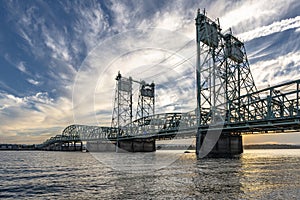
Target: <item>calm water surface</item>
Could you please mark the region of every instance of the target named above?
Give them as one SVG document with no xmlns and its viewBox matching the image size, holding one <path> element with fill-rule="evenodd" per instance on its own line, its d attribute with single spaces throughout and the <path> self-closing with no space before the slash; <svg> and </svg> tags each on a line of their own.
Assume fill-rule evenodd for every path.
<svg viewBox="0 0 300 200">
<path fill-rule="evenodd" d="M 300 199 L 300 150 L 292 150 L 246 150 L 240 158 L 230 159 L 212 159 L 196 160 L 195 154 L 184 154 L 179 151 L 160 153 L 141 153 L 134 155 L 143 163 L 147 163 L 147 159 L 159 159 L 162 155 L 171 157 L 175 154 L 181 157 L 174 162 L 158 169 L 146 172 L 146 168 L 141 170 L 138 168 L 133 172 L 117 169 L 119 161 L 116 160 L 116 165 L 110 166 L 105 163 L 99 162 L 99 157 L 112 157 L 112 153 L 98 153 L 94 154 L 75 152 L 29 152 L 1 151 L 0 156 L 1 160 L 0 171 L 0 199 Z M 117 159 L 125 159 L 133 155 L 124 153 Z M 127 168 L 135 168 L 128 162 Z"/>
</svg>

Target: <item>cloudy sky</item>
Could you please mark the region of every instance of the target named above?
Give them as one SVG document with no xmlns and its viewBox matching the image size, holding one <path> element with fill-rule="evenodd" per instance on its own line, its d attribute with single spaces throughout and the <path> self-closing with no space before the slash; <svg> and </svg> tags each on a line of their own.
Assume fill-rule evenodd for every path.
<svg viewBox="0 0 300 200">
<path fill-rule="evenodd" d="M 67 126 L 73 123 L 110 126 L 114 95 L 115 77 L 119 71 L 125 76 L 130 76 L 134 79 L 155 82 L 157 90 L 157 103 L 156 112 L 187 111 L 195 108 L 195 44 L 195 30 L 194 19 L 198 8 L 205 9 L 211 19 L 219 18 L 222 29 L 226 30 L 231 27 L 234 34 L 245 43 L 252 72 L 256 85 L 260 88 L 291 80 L 300 78 L 300 2 L 296 0 L 276 0 L 210 1 L 192 0 L 170 1 L 166 0 L 108 1 L 69 1 L 65 0 L 43 1 L 6 1 L 2 0 L 0 7 L 0 143 L 39 143 L 50 137 L 60 133 Z M 272 137 L 248 137 L 245 142 L 269 142 L 300 143 L 299 135 L 281 135 Z M 135 96 L 138 90 L 135 86 Z"/>
</svg>

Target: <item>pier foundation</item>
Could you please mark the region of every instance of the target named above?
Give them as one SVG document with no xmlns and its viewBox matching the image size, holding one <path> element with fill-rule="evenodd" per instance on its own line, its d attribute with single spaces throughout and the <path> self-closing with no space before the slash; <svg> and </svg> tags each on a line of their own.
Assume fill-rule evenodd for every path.
<svg viewBox="0 0 300 200">
<path fill-rule="evenodd" d="M 91 142 L 87 142 L 86 147 L 89 152 L 115 152 L 116 150 L 116 144 L 115 142 L 107 141 L 93 141 Z"/>
<path fill-rule="evenodd" d="M 218 141 L 217 142 L 214 146 L 212 150 L 208 153 L 206 157 L 216 157 L 214 158 L 223 157 L 231 157 L 239 155 L 242 153 L 243 153 L 243 147 L 242 136 L 238 134 L 239 135 L 227 134 L 221 134 Z M 206 134 L 200 134 L 199 143 L 199 144 L 196 150 L 196 152 L 199 156 L 199 151 L 201 147 L 203 144 Z"/>
<path fill-rule="evenodd" d="M 137 139 L 133 139 L 125 140 L 118 141 L 118 147 L 116 151 L 116 152 L 120 153 L 125 152 L 152 152 L 156 151 L 156 144 L 155 139 L 149 138 L 141 138 Z"/>
</svg>

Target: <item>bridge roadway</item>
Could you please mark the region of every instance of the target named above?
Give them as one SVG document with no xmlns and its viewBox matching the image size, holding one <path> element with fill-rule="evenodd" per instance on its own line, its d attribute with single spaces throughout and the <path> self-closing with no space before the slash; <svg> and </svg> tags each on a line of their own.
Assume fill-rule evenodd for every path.
<svg viewBox="0 0 300 200">
<path fill-rule="evenodd" d="M 205 134 L 208 130 L 213 131 L 221 131 L 225 134 L 240 134 L 267 133 L 271 131 L 275 132 L 294 131 L 300 130 L 300 107 L 299 96 L 300 80 L 297 80 L 275 86 L 242 96 L 235 101 L 229 102 L 229 111 L 223 114 L 221 122 L 215 126 L 210 125 L 212 118 L 212 112 L 201 113 L 201 120 L 199 128 L 200 132 Z M 197 120 L 196 111 L 192 111 L 187 113 L 166 113 L 149 116 L 136 120 L 118 130 L 117 128 L 95 126 L 77 125 L 71 125 L 65 128 L 61 134 L 50 138 L 40 145 L 42 149 L 50 145 L 58 143 L 62 143 L 86 141 L 107 141 L 126 140 L 136 138 L 143 138 L 164 139 L 188 137 L 195 137 L 197 130 Z M 239 106 L 234 106 L 238 102 Z"/>
</svg>

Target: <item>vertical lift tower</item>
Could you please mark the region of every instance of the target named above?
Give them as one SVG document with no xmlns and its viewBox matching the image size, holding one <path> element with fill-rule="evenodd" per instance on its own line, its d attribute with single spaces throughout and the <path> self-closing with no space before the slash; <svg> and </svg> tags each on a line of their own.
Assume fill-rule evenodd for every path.
<svg viewBox="0 0 300 200">
<path fill-rule="evenodd" d="M 144 81 L 139 81 L 133 80 L 130 76 L 129 78 L 123 77 L 119 72 L 116 78 L 116 83 L 115 98 L 111 125 L 114 129 L 111 130 L 117 130 L 116 134 L 117 138 L 117 142 L 116 149 L 117 152 L 150 152 L 156 150 L 155 143 L 155 139 L 151 138 L 130 138 L 130 136 L 133 132 L 137 130 L 137 127 L 133 127 L 133 83 L 136 83 L 140 85 L 139 90 L 139 96 L 137 108 L 136 118 L 140 124 L 137 126 L 144 126 L 145 121 L 144 118 L 150 115 L 154 115 L 155 103 L 155 84 L 153 83 L 149 84 Z"/>
<path fill-rule="evenodd" d="M 232 35 L 231 31 L 226 34 L 221 33 L 219 20 L 213 21 L 206 16 L 205 11 L 201 14 L 199 8 L 196 19 L 197 55 L 196 79 L 197 87 L 197 121 L 198 127 L 197 131 L 196 150 L 198 157 L 232 155 L 243 153 L 242 142 L 242 136 L 238 133 L 231 132 L 229 129 L 223 130 L 223 126 L 226 126 L 232 122 L 242 121 L 246 121 L 249 115 L 249 108 L 247 108 L 247 102 L 240 101 L 240 96 L 253 93 L 256 89 L 250 69 L 245 50 L 244 44 Z"/>
<path fill-rule="evenodd" d="M 137 81 L 132 79 L 131 77 L 127 78 L 122 76 L 119 72 L 116 78 L 117 83 L 116 84 L 115 96 L 113 114 L 112 122 L 111 127 L 119 129 L 119 132 L 123 130 L 121 129 L 126 126 L 126 127 L 133 122 L 133 108 L 132 110 L 133 102 L 133 83 L 136 83 L 140 85 L 139 90 L 138 104 L 137 105 L 136 119 L 143 119 L 148 116 L 155 114 L 155 84 L 153 83 L 149 84 L 144 81 Z M 144 120 L 139 120 L 140 124 Z"/>
</svg>

